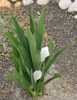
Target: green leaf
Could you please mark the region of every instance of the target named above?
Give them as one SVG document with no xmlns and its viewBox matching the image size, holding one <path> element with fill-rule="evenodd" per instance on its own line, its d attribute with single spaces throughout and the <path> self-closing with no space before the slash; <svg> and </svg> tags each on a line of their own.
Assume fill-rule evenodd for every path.
<svg viewBox="0 0 77 100">
<path fill-rule="evenodd" d="M 19 72 L 22 77 L 30 83 L 30 79 L 29 74 L 27 74 L 26 70 L 25 72 L 25 67 L 23 66 L 21 58 L 19 60 L 19 66 L 20 72 Z"/>
<path fill-rule="evenodd" d="M 16 57 L 19 58 L 20 56 L 19 52 L 18 52 L 17 48 L 12 45 L 13 52 Z"/>
<path fill-rule="evenodd" d="M 28 40 L 27 40 L 26 36 L 25 36 L 23 31 L 15 18 L 12 16 L 13 21 L 16 29 L 17 35 L 23 46 L 28 50 L 29 50 Z"/>
<path fill-rule="evenodd" d="M 39 82 L 36 86 L 37 86 L 37 91 L 38 93 L 42 92 L 42 87 L 43 89 L 44 83 L 43 82 Z"/>
<path fill-rule="evenodd" d="M 33 69 L 33 67 L 29 53 L 28 53 L 24 47 L 20 46 L 19 47 L 19 51 L 22 61 L 22 62 L 26 69 L 27 67 L 28 71 L 31 69 Z"/>
<path fill-rule="evenodd" d="M 11 44 L 16 48 L 18 49 L 18 45 L 19 47 L 21 45 L 19 41 L 18 41 L 16 37 L 14 37 L 14 35 L 9 31 L 8 30 L 7 34 Z"/>
<path fill-rule="evenodd" d="M 48 59 L 45 60 L 46 66 L 48 66 L 48 65 L 51 61 L 53 58 L 53 52 L 54 46 L 52 34 L 49 40 L 48 49 L 49 47 L 49 52 L 50 56 L 46 58 Z"/>
<path fill-rule="evenodd" d="M 30 88 L 30 83 L 26 80 L 17 72 L 16 73 L 20 81 L 22 86 L 29 94 L 33 95 L 33 93 Z"/>
<path fill-rule="evenodd" d="M 12 60 L 14 64 L 16 70 L 19 72 L 19 59 L 13 54 L 11 57 Z"/>
<path fill-rule="evenodd" d="M 16 73 L 22 85 L 23 87 L 24 85 L 24 87 L 29 89 L 30 88 L 30 84 L 26 79 L 25 81 L 24 77 L 17 72 Z"/>
<path fill-rule="evenodd" d="M 35 32 L 36 27 L 34 18 L 33 14 L 33 10 L 31 6 L 30 13 L 30 29 L 33 35 Z"/>
<path fill-rule="evenodd" d="M 41 79 L 38 81 L 42 82 L 41 81 L 43 82 L 44 81 L 45 71 L 46 65 L 45 67 L 45 62 L 43 62 L 41 67 L 42 75 Z"/>
<path fill-rule="evenodd" d="M 61 74 L 55 74 L 52 78 L 48 79 L 45 83 L 44 81 L 44 85 L 48 84 L 48 83 L 57 78 L 60 78 L 61 76 Z"/>
<path fill-rule="evenodd" d="M 20 85 L 21 85 L 20 81 L 19 80 L 16 76 L 17 75 L 14 75 L 8 71 L 7 70 L 5 74 L 11 79 Z"/>
<path fill-rule="evenodd" d="M 53 59 L 51 59 L 47 66 L 46 67 L 45 73 L 46 71 L 47 73 L 47 71 L 54 61 L 56 61 L 59 56 L 60 56 L 74 44 L 72 43 L 64 47 L 60 50 L 54 55 Z"/>
<path fill-rule="evenodd" d="M 31 83 L 34 88 L 35 90 L 36 88 L 36 86 L 35 81 L 33 75 L 33 71 L 31 69 Z"/>
<path fill-rule="evenodd" d="M 60 56 L 73 45 L 72 43 L 64 47 L 56 53 L 53 59 L 54 62 L 59 56 Z"/>
<path fill-rule="evenodd" d="M 50 55 L 50 59 L 54 58 L 53 57 L 53 51 L 54 47 L 53 38 L 51 34 L 51 37 L 50 37 L 48 46 Z"/>
<path fill-rule="evenodd" d="M 36 49 L 36 43 L 34 34 L 31 33 L 29 27 L 27 25 L 26 31 L 26 35 L 28 39 L 29 43 L 31 56 L 34 68 L 34 70 L 36 70 L 40 69 L 41 65 L 41 62 L 40 51 Z"/>
<path fill-rule="evenodd" d="M 43 8 L 42 12 L 39 19 L 38 24 L 37 24 L 35 33 L 37 34 L 35 34 L 36 40 L 36 48 L 39 50 L 41 50 L 43 40 L 42 40 L 44 36 L 45 30 L 44 22 L 44 18 L 45 8 Z"/>
</svg>

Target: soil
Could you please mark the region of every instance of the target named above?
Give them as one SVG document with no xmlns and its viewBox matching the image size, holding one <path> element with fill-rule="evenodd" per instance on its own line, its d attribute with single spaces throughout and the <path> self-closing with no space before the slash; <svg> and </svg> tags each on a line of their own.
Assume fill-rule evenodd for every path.
<svg viewBox="0 0 77 100">
<path fill-rule="evenodd" d="M 45 93 L 41 96 L 39 96 L 38 100 L 77 100 L 77 20 L 73 19 L 73 15 L 69 14 L 68 14 L 66 10 L 61 10 L 58 6 L 58 2 L 57 4 L 56 0 L 51 0 L 47 6 L 46 4 L 46 10 L 45 21 L 46 29 L 47 27 L 46 34 L 47 32 L 49 36 L 52 32 L 52 34 L 54 38 L 55 47 L 55 51 L 53 52 L 56 52 L 62 47 L 72 42 L 74 42 L 74 45 L 58 59 L 50 69 L 47 74 L 46 77 L 46 79 L 51 76 L 55 73 L 59 73 L 58 72 L 62 74 L 62 77 L 59 79 L 57 79 L 48 84 L 45 88 Z M 0 54 L 0 100 L 35 100 L 32 97 L 28 96 L 28 94 L 19 86 L 8 78 L 5 74 L 6 70 L 8 70 L 13 71 L 14 69 L 11 59 L 5 55 Z M 25 6 L 27 7 L 23 7 L 19 8 L 18 12 L 21 12 L 22 10 L 22 17 L 23 21 L 28 17 L 29 13 L 29 6 Z M 35 15 L 36 19 L 37 17 L 41 11 L 42 10 L 42 6 L 40 6 L 35 3 L 33 5 Z M 7 16 L 10 13 L 6 13 Z M 10 12 L 8 9 L 7 12 Z M 17 17 L 19 17 L 18 15 Z"/>
</svg>

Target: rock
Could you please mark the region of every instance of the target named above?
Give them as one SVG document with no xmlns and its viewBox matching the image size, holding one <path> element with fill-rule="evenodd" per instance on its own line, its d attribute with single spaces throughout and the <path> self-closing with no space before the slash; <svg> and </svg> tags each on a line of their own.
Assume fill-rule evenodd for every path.
<svg viewBox="0 0 77 100">
<path fill-rule="evenodd" d="M 4 7 L 9 8 L 11 7 L 11 3 L 8 1 L 6 1 L 4 5 Z"/>
<path fill-rule="evenodd" d="M 48 0 L 37 0 L 37 4 L 41 5 L 45 5 L 50 1 Z"/>
<path fill-rule="evenodd" d="M 19 0 L 10 0 L 11 2 L 15 2 Z"/>
<path fill-rule="evenodd" d="M 5 8 L 3 7 L 10 8 L 11 7 L 11 3 L 9 1 L 5 0 L 0 0 L 0 7 Z"/>
<path fill-rule="evenodd" d="M 75 1 L 75 3 L 74 1 L 68 9 L 69 14 L 70 13 L 75 12 L 77 12 L 77 1 Z"/>
<path fill-rule="evenodd" d="M 77 15 L 76 16 L 75 14 L 74 19 L 77 19 Z"/>
<path fill-rule="evenodd" d="M 21 2 L 17 1 L 19 2 L 17 2 L 13 5 L 16 7 L 20 7 L 21 6 Z"/>
<path fill-rule="evenodd" d="M 60 0 L 58 5 L 60 5 L 58 6 L 62 9 L 67 9 L 69 6 L 70 8 L 70 6 L 73 2 L 70 0 Z"/>
<path fill-rule="evenodd" d="M 11 7 L 11 3 L 9 1 L 5 0 L 0 0 L 0 7 L 5 8 L 10 8 Z"/>
<path fill-rule="evenodd" d="M 26 5 L 31 5 L 29 4 L 33 3 L 33 0 L 22 0 L 23 5 L 25 6 Z"/>
</svg>

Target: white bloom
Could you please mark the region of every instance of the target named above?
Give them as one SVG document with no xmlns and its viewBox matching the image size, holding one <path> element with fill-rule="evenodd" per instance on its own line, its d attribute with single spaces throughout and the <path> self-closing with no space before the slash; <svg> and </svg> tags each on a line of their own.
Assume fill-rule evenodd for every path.
<svg viewBox="0 0 77 100">
<path fill-rule="evenodd" d="M 77 1 L 76 1 L 72 3 L 68 10 L 68 12 L 71 12 L 69 13 L 73 12 L 77 12 Z"/>
<path fill-rule="evenodd" d="M 33 0 L 22 0 L 24 6 L 25 5 L 31 5 L 29 4 L 33 3 Z"/>
<path fill-rule="evenodd" d="M 67 9 L 72 3 L 72 1 L 70 0 L 60 0 L 59 3 L 59 7 L 62 9 Z"/>
<path fill-rule="evenodd" d="M 45 58 L 49 56 L 49 51 L 47 45 L 45 48 L 44 46 L 41 50 L 41 61 L 42 63 L 45 59 Z"/>
<path fill-rule="evenodd" d="M 41 5 L 45 5 L 50 1 L 48 0 L 37 0 L 37 4 Z"/>
<path fill-rule="evenodd" d="M 42 72 L 40 70 L 36 70 L 33 74 L 35 81 L 36 81 L 40 79 L 42 75 Z"/>
</svg>

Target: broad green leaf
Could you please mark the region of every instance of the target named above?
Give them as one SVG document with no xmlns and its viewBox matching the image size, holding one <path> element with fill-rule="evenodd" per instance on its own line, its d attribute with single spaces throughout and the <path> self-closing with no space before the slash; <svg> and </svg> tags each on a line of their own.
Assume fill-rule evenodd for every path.
<svg viewBox="0 0 77 100">
<path fill-rule="evenodd" d="M 46 69 L 45 64 L 45 62 L 43 62 L 41 67 L 42 75 L 41 79 L 38 81 L 42 82 L 41 81 L 43 82 L 44 81 L 45 71 L 45 67 Z"/>
<path fill-rule="evenodd" d="M 36 86 L 35 81 L 33 75 L 33 71 L 31 69 L 31 83 L 34 88 L 35 90 L 36 88 Z"/>
<path fill-rule="evenodd" d="M 53 51 L 54 47 L 53 38 L 51 34 L 51 37 L 50 37 L 48 46 L 50 55 L 50 59 L 54 58 L 53 57 Z"/>
<path fill-rule="evenodd" d="M 51 59 L 47 66 L 46 67 L 45 73 L 46 71 L 47 73 L 47 71 L 54 61 L 56 61 L 59 56 L 60 56 L 73 45 L 72 43 L 64 47 L 60 50 L 54 55 L 53 59 Z"/>
<path fill-rule="evenodd" d="M 23 79 L 25 78 L 17 72 L 16 73 L 23 87 L 24 85 L 25 87 L 26 88 L 30 88 L 30 84 L 27 80 Z"/>
<path fill-rule="evenodd" d="M 11 57 L 12 60 L 14 64 L 16 70 L 19 72 L 19 59 L 13 54 Z"/>
<path fill-rule="evenodd" d="M 37 86 L 37 91 L 38 93 L 42 92 L 42 87 L 43 89 L 44 83 L 43 82 L 39 82 L 36 86 Z"/>
<path fill-rule="evenodd" d="M 73 45 L 72 43 L 64 47 L 56 53 L 53 59 L 53 61 L 54 61 L 67 50 Z"/>
<path fill-rule="evenodd" d="M 17 75 L 13 75 L 11 72 L 7 71 L 6 72 L 5 74 L 11 79 L 20 85 L 21 85 L 20 81 L 19 80 L 16 76 Z"/>
<path fill-rule="evenodd" d="M 12 18 L 16 29 L 17 35 L 23 46 L 28 50 L 29 50 L 28 40 L 27 40 L 26 36 L 25 36 L 23 31 L 17 21 L 13 16 Z"/>
<path fill-rule="evenodd" d="M 11 44 L 17 49 L 19 48 L 17 47 L 21 45 L 19 41 L 18 41 L 16 37 L 14 37 L 14 35 L 9 31 L 8 30 L 7 34 Z"/>
<path fill-rule="evenodd" d="M 28 93 L 31 95 L 33 95 L 33 93 L 31 89 L 30 90 L 30 86 L 31 84 L 26 80 L 17 72 L 16 74 L 18 75 L 20 81 L 22 86 L 27 92 Z"/>
<path fill-rule="evenodd" d="M 20 46 L 19 47 L 19 52 L 22 59 L 22 62 L 26 69 L 26 66 L 28 70 L 33 69 L 33 67 L 29 53 L 28 53 L 24 47 Z"/>
<path fill-rule="evenodd" d="M 35 32 L 36 27 L 34 18 L 33 14 L 33 10 L 31 6 L 30 13 L 30 29 L 33 35 Z"/>
<path fill-rule="evenodd" d="M 16 57 L 19 58 L 20 56 L 19 52 L 18 52 L 17 48 L 12 45 L 13 52 Z"/>
<path fill-rule="evenodd" d="M 36 43 L 34 34 L 31 33 L 29 28 L 28 27 L 27 25 L 26 31 L 26 35 L 28 39 L 29 43 L 31 56 L 34 68 L 34 70 L 36 70 L 40 69 L 41 66 L 41 62 L 40 51 L 36 49 Z"/>
<path fill-rule="evenodd" d="M 41 48 L 43 48 L 44 44 L 44 35 L 46 30 L 45 25 L 43 25 L 42 32 L 41 43 Z"/>
<path fill-rule="evenodd" d="M 48 83 L 57 78 L 60 78 L 61 76 L 61 74 L 55 74 L 52 78 L 48 79 L 45 83 L 44 81 L 44 85 L 48 84 Z"/>
<path fill-rule="evenodd" d="M 25 67 L 23 66 L 21 58 L 19 60 L 19 66 L 20 72 L 19 72 L 22 77 L 30 83 L 30 78 L 26 71 L 25 72 Z"/>
<path fill-rule="evenodd" d="M 45 30 L 44 32 L 45 29 L 44 24 L 44 17 L 45 9 L 43 8 L 42 12 L 39 19 L 38 23 L 36 27 L 35 35 L 36 39 L 36 46 L 38 47 L 35 47 L 39 50 L 41 50 L 42 44 L 43 41 L 42 41 L 44 34 Z"/>
<path fill-rule="evenodd" d="M 53 58 L 53 52 L 54 46 L 52 34 L 49 40 L 48 46 L 49 50 L 49 54 L 50 54 L 45 61 L 46 65 L 47 67 L 48 65 L 51 61 Z"/>
</svg>

